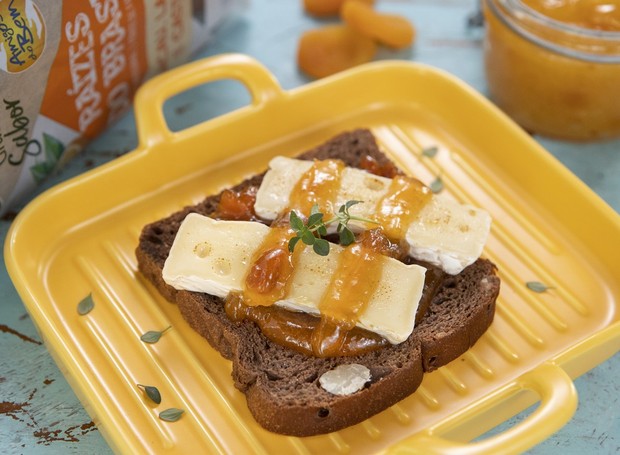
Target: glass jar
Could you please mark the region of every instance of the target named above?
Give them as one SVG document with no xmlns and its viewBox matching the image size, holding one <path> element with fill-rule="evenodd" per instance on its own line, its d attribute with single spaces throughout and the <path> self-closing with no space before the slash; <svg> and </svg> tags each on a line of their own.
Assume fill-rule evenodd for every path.
<svg viewBox="0 0 620 455">
<path fill-rule="evenodd" d="M 493 101 L 526 130 L 546 136 L 571 140 L 590 140 L 620 137 L 620 3 L 616 0 L 484 0 L 484 10 L 487 27 L 485 39 L 485 69 L 490 95 Z M 583 9 L 575 8 L 580 1 L 589 4 L 592 17 L 588 18 Z M 601 24 L 600 17 L 607 19 Z M 618 16 L 609 16 L 610 12 Z"/>
</svg>

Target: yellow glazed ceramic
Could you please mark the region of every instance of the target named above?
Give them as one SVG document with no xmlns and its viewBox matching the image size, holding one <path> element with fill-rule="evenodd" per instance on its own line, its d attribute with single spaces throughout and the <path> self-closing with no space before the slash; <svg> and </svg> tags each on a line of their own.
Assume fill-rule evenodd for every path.
<svg viewBox="0 0 620 455">
<path fill-rule="evenodd" d="M 186 65 L 148 82 L 138 94 L 135 105 L 141 145 L 135 151 L 49 191 L 23 210 L 13 225 L 4 250 L 9 273 L 49 349 L 110 445 L 120 453 L 282 453 L 293 454 L 326 453 L 505 453 L 522 451 L 546 438 L 570 419 L 577 402 L 572 379 L 620 350 L 620 254 L 620 221 L 617 214 L 486 100 L 453 77 L 426 66 L 401 62 L 375 63 L 287 92 L 255 61 L 241 55 L 223 55 Z M 278 154 L 295 155 L 339 133 L 357 127 L 370 127 L 385 152 L 411 174 L 428 183 L 440 173 L 449 196 L 487 209 L 495 220 L 484 254 L 498 265 L 502 283 L 495 322 L 474 348 L 452 363 L 426 376 L 418 392 L 365 422 L 336 433 L 308 438 L 285 437 L 267 432 L 255 423 L 230 377 L 231 365 L 186 325 L 175 306 L 162 299 L 137 272 L 134 252 L 142 226 L 266 168 L 269 159 Z M 163 119 L 162 104 L 168 98 L 200 83 L 231 78 L 243 82 L 253 99 L 247 107 L 179 132 L 170 132 Z M 536 412 L 511 430 L 476 443 L 467 442 L 539 400 Z M 159 407 L 148 403 L 136 383 L 158 386 L 164 399 Z M 157 419 L 158 412 L 171 406 L 186 410 L 182 418 L 173 424 Z M 141 342 L 140 334 L 173 326 L 156 345 Z M 84 317 L 77 314 L 77 303 L 91 293 L 96 307 Z M 554 287 L 541 295 L 526 288 L 524 283 L 536 279 Z M 420 151 L 434 145 L 440 150 L 433 160 L 420 155 Z"/>
</svg>

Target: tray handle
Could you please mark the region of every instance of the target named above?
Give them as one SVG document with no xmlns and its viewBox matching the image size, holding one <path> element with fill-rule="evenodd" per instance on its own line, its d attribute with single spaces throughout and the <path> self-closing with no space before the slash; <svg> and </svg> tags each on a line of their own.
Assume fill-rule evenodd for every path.
<svg viewBox="0 0 620 455">
<path fill-rule="evenodd" d="M 538 394 L 541 403 L 536 410 L 523 421 L 506 431 L 478 442 L 468 443 L 455 442 L 442 437 L 441 434 L 467 420 L 467 411 L 436 426 L 411 436 L 390 449 L 389 454 L 427 454 L 431 453 L 444 455 L 497 454 L 521 453 L 547 438 L 571 419 L 577 407 L 577 394 L 572 380 L 562 368 L 552 363 L 545 363 L 518 378 L 494 394 L 484 399 L 484 407 L 490 408 L 495 407 L 522 390 L 530 390 Z"/>
<path fill-rule="evenodd" d="M 163 113 L 163 105 L 165 101 L 173 96 L 198 85 L 222 79 L 234 79 L 246 86 L 252 98 L 251 105 L 256 107 L 264 104 L 282 94 L 282 90 L 277 81 L 267 69 L 256 60 L 241 54 L 223 54 L 206 58 L 177 67 L 153 78 L 140 87 L 135 97 L 135 111 L 139 142 L 141 146 L 146 147 L 168 140 L 173 134 L 169 129 Z"/>
</svg>

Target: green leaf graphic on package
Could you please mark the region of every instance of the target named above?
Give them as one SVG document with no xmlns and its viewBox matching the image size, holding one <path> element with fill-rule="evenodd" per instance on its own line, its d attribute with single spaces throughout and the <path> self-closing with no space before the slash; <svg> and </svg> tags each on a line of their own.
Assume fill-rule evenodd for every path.
<svg viewBox="0 0 620 455">
<path fill-rule="evenodd" d="M 40 183 L 53 171 L 57 164 L 65 149 L 65 145 L 55 138 L 43 132 L 43 140 L 45 161 L 42 161 L 35 164 L 30 168 L 34 179 L 37 184 Z"/>
</svg>

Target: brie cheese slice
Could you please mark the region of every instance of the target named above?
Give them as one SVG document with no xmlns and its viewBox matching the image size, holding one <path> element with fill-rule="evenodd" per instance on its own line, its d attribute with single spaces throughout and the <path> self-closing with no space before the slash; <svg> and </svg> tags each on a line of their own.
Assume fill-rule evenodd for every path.
<svg viewBox="0 0 620 455">
<path fill-rule="evenodd" d="M 453 275 L 460 273 L 465 267 L 475 262 L 481 254 L 490 230 L 491 218 L 487 212 L 471 205 L 461 204 L 441 195 L 433 195 L 429 203 L 423 206 L 417 217 L 407 229 L 405 239 L 409 246 L 409 254 L 416 259 L 426 261 Z M 270 220 L 274 219 L 289 207 L 291 193 L 304 173 L 312 167 L 312 162 L 279 156 L 270 160 L 270 166 L 257 193 L 255 211 L 258 216 Z M 377 205 L 386 194 L 390 186 L 391 179 L 374 175 L 363 170 L 347 167 L 343 171 L 339 190 L 336 199 L 332 203 L 331 211 L 336 212 L 340 206 L 350 200 L 364 201 L 351 207 L 349 211 L 351 215 L 373 219 Z M 358 232 L 371 226 L 351 220 L 350 227 Z"/>
<path fill-rule="evenodd" d="M 207 293 L 224 299 L 231 291 L 243 291 L 246 274 L 251 266 L 251 259 L 270 228 L 257 222 L 215 220 L 198 214 L 193 213 L 188 215 L 181 225 L 163 269 L 163 280 L 174 288 Z M 417 265 L 406 265 L 399 261 L 385 257 L 380 283 L 363 312 L 359 315 L 357 325 L 381 335 L 391 343 L 396 344 L 406 340 L 413 330 L 416 311 L 423 291 L 426 269 Z M 294 311 L 300 311 L 320 315 L 319 305 L 332 278 L 338 271 L 339 256 L 344 249 L 338 245 L 331 245 L 329 256 L 319 256 L 300 242 L 296 248 L 304 248 L 300 255 L 286 298 L 274 303 Z"/>
</svg>

